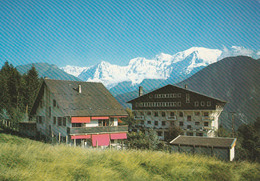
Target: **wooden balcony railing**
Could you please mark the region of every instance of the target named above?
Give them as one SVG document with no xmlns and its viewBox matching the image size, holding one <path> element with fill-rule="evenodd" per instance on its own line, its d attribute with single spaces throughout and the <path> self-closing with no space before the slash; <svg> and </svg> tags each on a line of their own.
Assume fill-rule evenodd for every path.
<svg viewBox="0 0 260 181">
<path fill-rule="evenodd" d="M 128 127 L 127 125 L 125 126 L 107 126 L 91 127 L 76 127 L 68 128 L 67 130 L 68 134 L 72 135 L 75 134 L 85 134 L 102 133 L 109 133 L 122 132 L 126 132 L 128 131 Z"/>
</svg>

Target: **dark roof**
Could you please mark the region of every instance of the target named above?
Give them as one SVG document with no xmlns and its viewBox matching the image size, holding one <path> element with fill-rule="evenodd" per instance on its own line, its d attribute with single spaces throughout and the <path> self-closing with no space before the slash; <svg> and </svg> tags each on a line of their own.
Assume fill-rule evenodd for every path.
<svg viewBox="0 0 260 181">
<path fill-rule="evenodd" d="M 200 93 L 197 92 L 192 90 L 183 88 L 175 85 L 168 84 L 168 85 L 162 87 L 152 91 L 153 92 L 150 92 L 134 99 L 127 102 L 127 103 L 131 103 L 136 101 L 140 98 L 146 96 L 147 94 L 151 94 L 155 92 L 160 91 L 162 89 L 168 88 L 169 87 L 173 87 L 179 89 L 180 89 L 191 92 L 197 94 L 201 95 L 202 96 L 208 97 L 209 98 L 214 99 L 222 103 L 227 103 L 227 101 L 221 100 L 217 98 L 213 97 Z"/>
<path fill-rule="evenodd" d="M 187 136 L 183 136 L 179 135 L 179 136 L 170 142 L 170 144 L 174 145 L 187 146 L 193 146 L 210 147 L 228 148 L 232 148 L 236 143 L 236 138 L 232 138 L 214 137 L 205 137 Z"/>
<path fill-rule="evenodd" d="M 88 82 L 75 81 L 53 80 L 49 79 L 45 79 L 41 88 L 39 92 L 38 97 L 43 93 L 44 85 L 48 88 L 56 101 L 59 108 L 63 110 L 65 116 L 126 116 L 127 114 L 125 110 L 105 87 L 102 83 Z M 37 107 L 40 99 L 38 98 L 38 102 L 36 98 L 36 100 L 31 113 L 35 113 Z M 78 88 L 81 84 L 81 93 L 79 93 Z"/>
</svg>

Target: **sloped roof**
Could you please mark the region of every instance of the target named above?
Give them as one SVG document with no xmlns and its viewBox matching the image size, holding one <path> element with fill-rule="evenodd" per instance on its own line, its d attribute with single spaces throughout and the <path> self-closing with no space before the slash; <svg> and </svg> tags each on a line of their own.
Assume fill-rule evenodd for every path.
<svg viewBox="0 0 260 181">
<path fill-rule="evenodd" d="M 188 136 L 184 136 L 180 135 L 169 143 L 172 145 L 189 146 L 193 146 L 210 147 L 228 148 L 232 148 L 236 143 L 236 138 L 232 138 L 214 137 L 204 137 Z"/>
<path fill-rule="evenodd" d="M 67 116 L 126 116 L 127 114 L 123 108 L 107 89 L 106 89 L 102 83 L 87 82 L 75 81 L 53 80 L 49 79 L 44 79 L 43 85 L 46 85 L 55 99 L 59 108 L 63 110 L 64 114 Z M 79 93 L 78 88 L 81 84 L 81 93 Z M 38 96 L 43 92 L 40 89 Z M 33 109 L 34 109 L 38 106 L 34 106 Z M 44 86 L 41 87 L 42 90 Z"/>
<path fill-rule="evenodd" d="M 217 98 L 213 97 L 200 93 L 197 92 L 192 90 L 183 88 L 175 85 L 168 84 L 168 85 L 162 87 L 152 91 L 148 93 L 136 98 L 129 101 L 126 103 L 131 103 L 137 101 L 141 98 L 148 95 L 159 91 L 163 89 L 167 89 L 171 88 L 180 89 L 185 91 L 190 92 L 197 94 L 201 96 L 207 97 L 211 99 L 216 99 L 214 100 L 221 102 L 221 103 L 225 103 L 228 101 L 221 100 Z"/>
</svg>

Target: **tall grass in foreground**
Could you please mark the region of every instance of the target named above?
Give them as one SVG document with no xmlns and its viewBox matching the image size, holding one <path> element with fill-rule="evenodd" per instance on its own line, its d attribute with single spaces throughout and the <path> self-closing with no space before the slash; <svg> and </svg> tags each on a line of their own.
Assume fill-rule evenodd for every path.
<svg viewBox="0 0 260 181">
<path fill-rule="evenodd" d="M 102 150 L 76 148 L 63 145 L 51 145 L 0 133 L 0 180 L 259 180 L 260 165 L 256 163 L 252 164 L 247 162 L 237 162 L 231 163 L 227 162 L 223 162 L 213 158 L 198 156 L 191 156 L 183 154 L 172 154 L 155 151 L 142 151 L 132 150 L 128 151 Z"/>
</svg>

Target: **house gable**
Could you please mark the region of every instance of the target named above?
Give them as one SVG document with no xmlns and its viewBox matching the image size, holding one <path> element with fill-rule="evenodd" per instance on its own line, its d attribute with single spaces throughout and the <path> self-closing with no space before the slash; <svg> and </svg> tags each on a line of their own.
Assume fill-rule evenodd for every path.
<svg viewBox="0 0 260 181">
<path fill-rule="evenodd" d="M 201 110 L 214 110 L 218 107 L 222 107 L 224 106 L 226 102 L 221 100 L 204 95 L 190 90 L 171 85 L 167 85 L 163 87 L 144 95 L 130 101 L 127 103 L 132 103 L 132 109 L 135 110 L 144 110 L 148 109 L 161 110 L 169 109 L 182 110 L 192 110 L 196 109 Z"/>
</svg>

